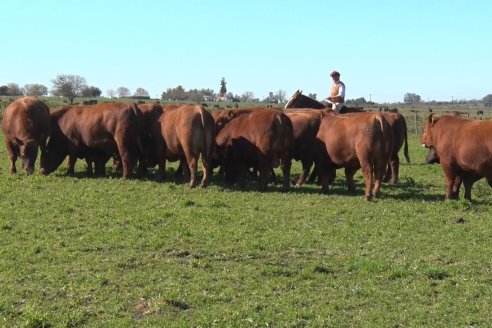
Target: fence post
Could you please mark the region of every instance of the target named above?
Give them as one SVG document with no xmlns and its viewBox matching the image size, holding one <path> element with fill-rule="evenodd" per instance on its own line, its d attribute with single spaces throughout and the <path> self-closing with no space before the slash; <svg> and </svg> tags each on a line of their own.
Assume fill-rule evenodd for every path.
<svg viewBox="0 0 492 328">
<path fill-rule="evenodd" d="M 414 118 L 416 119 L 414 119 L 415 125 L 415 134 L 418 134 L 418 130 L 417 119 L 417 110 L 415 110 L 415 114 Z"/>
</svg>

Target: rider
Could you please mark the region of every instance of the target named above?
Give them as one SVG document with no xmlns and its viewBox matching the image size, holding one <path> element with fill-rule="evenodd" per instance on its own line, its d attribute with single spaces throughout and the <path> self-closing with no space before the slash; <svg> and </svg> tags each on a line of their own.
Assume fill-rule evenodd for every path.
<svg viewBox="0 0 492 328">
<path fill-rule="evenodd" d="M 344 106 L 345 92 L 345 87 L 344 83 L 340 79 L 340 72 L 333 70 L 330 75 L 333 79 L 333 83 L 331 87 L 331 93 L 330 97 L 327 97 L 324 101 L 331 105 L 332 109 L 336 111 L 336 112 L 340 112 L 341 108 Z"/>
</svg>

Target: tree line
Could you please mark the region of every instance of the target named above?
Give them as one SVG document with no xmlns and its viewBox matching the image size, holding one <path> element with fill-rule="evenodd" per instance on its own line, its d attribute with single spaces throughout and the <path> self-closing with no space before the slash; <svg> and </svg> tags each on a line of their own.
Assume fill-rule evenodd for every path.
<svg viewBox="0 0 492 328">
<path fill-rule="evenodd" d="M 49 91 L 47 86 L 40 84 L 27 84 L 22 87 L 15 83 L 9 83 L 5 85 L 0 85 L 0 96 L 45 96 L 49 93 L 55 96 L 67 97 L 72 105 L 76 97 L 93 98 L 102 96 L 102 91 L 97 87 L 88 85 L 83 77 L 77 75 L 63 74 L 59 74 L 51 81 L 53 85 L 52 89 Z M 219 93 L 215 93 L 213 89 L 207 88 L 186 90 L 183 86 L 179 85 L 173 88 L 168 88 L 160 94 L 162 100 L 203 102 L 204 101 L 221 101 L 244 102 L 283 103 L 287 100 L 285 91 L 269 92 L 268 96 L 262 99 L 256 98 L 253 92 L 247 91 L 240 95 L 234 94 L 227 91 L 227 82 L 223 76 L 220 82 L 220 88 Z M 145 88 L 137 88 L 133 93 L 126 87 L 123 86 L 116 89 L 110 89 L 106 91 L 107 96 L 111 98 L 117 97 L 122 98 L 150 99 L 150 94 Z M 377 104 L 362 97 L 355 99 L 349 99 L 345 102 L 350 106 L 373 106 Z M 421 96 L 417 94 L 408 92 L 404 96 L 402 101 L 406 104 L 417 104 L 422 102 Z M 492 108 L 492 94 L 488 94 L 482 100 L 485 107 Z M 310 93 L 307 95 L 315 100 L 318 96 L 314 93 Z"/>
<path fill-rule="evenodd" d="M 47 86 L 40 84 L 27 84 L 22 87 L 15 83 L 11 83 L 0 86 L 0 96 L 46 96 L 49 92 L 54 96 L 66 97 L 72 105 L 76 97 L 93 98 L 102 96 L 102 92 L 98 87 L 88 85 L 85 78 L 77 75 L 63 74 L 58 74 L 55 79 L 51 80 L 53 87 L 49 91 Z M 127 87 L 120 87 L 115 90 L 107 90 L 107 95 L 112 98 L 116 96 L 123 98 L 133 97 L 139 99 L 150 99 L 149 92 L 143 88 L 137 88 L 133 94 L 130 91 Z"/>
</svg>

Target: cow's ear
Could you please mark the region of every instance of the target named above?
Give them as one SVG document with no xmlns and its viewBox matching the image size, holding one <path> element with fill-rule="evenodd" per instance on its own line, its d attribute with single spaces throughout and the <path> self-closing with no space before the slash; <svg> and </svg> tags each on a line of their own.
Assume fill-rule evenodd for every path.
<svg viewBox="0 0 492 328">
<path fill-rule="evenodd" d="M 437 122 L 438 118 L 436 117 L 434 117 L 434 113 L 430 113 L 428 119 L 429 124 L 433 125 Z"/>
</svg>

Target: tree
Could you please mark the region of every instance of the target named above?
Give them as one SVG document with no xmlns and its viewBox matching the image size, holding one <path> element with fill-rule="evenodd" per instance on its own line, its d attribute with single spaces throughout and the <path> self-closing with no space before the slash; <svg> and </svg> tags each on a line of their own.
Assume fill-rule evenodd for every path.
<svg viewBox="0 0 492 328">
<path fill-rule="evenodd" d="M 247 91 L 243 93 L 241 97 L 240 96 L 241 101 L 246 102 L 251 102 L 254 98 L 254 93 L 250 91 Z"/>
<path fill-rule="evenodd" d="M 224 77 L 223 76 L 220 82 L 220 86 L 221 84 L 220 90 L 219 92 L 221 97 L 224 97 L 226 95 L 227 91 L 226 84 L 228 83 L 226 82 Z"/>
<path fill-rule="evenodd" d="M 114 89 L 110 89 L 106 91 L 106 93 L 109 98 L 113 98 L 116 94 L 116 91 Z"/>
<path fill-rule="evenodd" d="M 489 108 L 492 107 L 492 94 L 489 94 L 483 98 L 483 100 L 484 106 Z"/>
<path fill-rule="evenodd" d="M 169 100 L 169 99 L 177 101 L 186 99 L 186 92 L 184 88 L 180 85 L 179 85 L 175 88 L 169 88 L 164 92 L 162 93 L 161 98 L 163 100 Z"/>
<path fill-rule="evenodd" d="M 404 103 L 417 103 L 421 101 L 421 96 L 414 93 L 406 93 L 404 96 Z"/>
<path fill-rule="evenodd" d="M 26 96 L 44 96 L 48 94 L 48 88 L 45 86 L 41 84 L 26 84 L 24 87 Z"/>
<path fill-rule="evenodd" d="M 89 86 L 91 87 L 86 87 L 86 88 L 82 90 L 82 96 L 85 97 L 100 97 L 102 93 L 102 91 L 98 88 L 94 86 Z"/>
<path fill-rule="evenodd" d="M 278 90 L 276 94 L 275 93 L 275 98 L 279 103 L 283 103 L 285 101 L 286 93 L 284 90 Z"/>
<path fill-rule="evenodd" d="M 309 97 L 315 100 L 317 99 L 317 94 L 315 93 L 309 93 L 308 96 Z"/>
<path fill-rule="evenodd" d="M 350 106 L 364 106 L 368 104 L 368 103 L 364 97 L 359 97 L 361 98 L 353 99 L 348 99 L 346 102 L 347 105 Z"/>
<path fill-rule="evenodd" d="M 80 96 L 82 91 L 87 87 L 85 78 L 77 75 L 59 74 L 56 78 L 52 80 L 53 85 L 52 94 L 56 96 L 60 96 L 67 97 L 69 100 L 70 104 L 73 104 L 74 98 Z"/>
<path fill-rule="evenodd" d="M 7 96 L 8 94 L 8 86 L 4 85 L 2 86 L 0 86 L 0 96 Z"/>
<path fill-rule="evenodd" d="M 117 89 L 117 93 L 120 99 L 121 98 L 129 97 L 130 95 L 131 94 L 129 89 L 125 87 L 120 87 Z"/>
<path fill-rule="evenodd" d="M 134 98 L 135 97 L 150 98 L 149 92 L 143 88 L 137 88 L 134 94 Z"/>
<path fill-rule="evenodd" d="M 204 96 L 203 95 L 199 90 L 195 89 L 191 90 L 190 89 L 187 93 L 187 98 L 192 101 L 198 103 L 204 100 Z"/>
<path fill-rule="evenodd" d="M 21 89 L 18 84 L 14 83 L 11 83 L 7 84 L 7 88 L 8 86 L 7 95 L 10 96 L 21 96 L 24 94 L 24 90 Z"/>
</svg>

